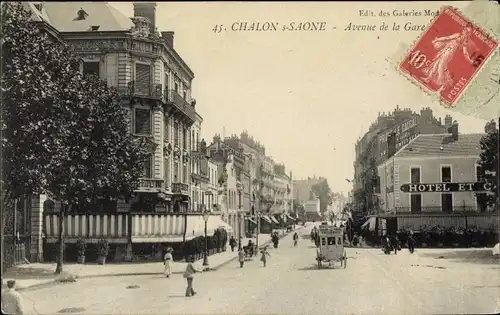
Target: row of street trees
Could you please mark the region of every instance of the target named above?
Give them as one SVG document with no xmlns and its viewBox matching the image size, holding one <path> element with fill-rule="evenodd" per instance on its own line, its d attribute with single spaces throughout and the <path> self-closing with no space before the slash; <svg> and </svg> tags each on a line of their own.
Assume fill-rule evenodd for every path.
<svg viewBox="0 0 500 315">
<path fill-rule="evenodd" d="M 83 77 L 80 71 L 81 61 L 62 41 L 52 38 L 40 29 L 31 19 L 31 13 L 24 9 L 23 3 L 4 2 L 1 13 L 3 70 L 1 79 L 2 89 L 1 127 L 2 175 L 2 234 L 7 215 L 13 215 L 14 201 L 22 196 L 44 194 L 61 201 L 59 253 L 56 273 L 62 272 L 64 241 L 62 224 L 65 212 L 77 205 L 92 204 L 95 200 L 129 197 L 137 186 L 142 173 L 147 152 L 145 143 L 129 136 L 129 120 L 118 92 L 96 77 Z"/>
</svg>

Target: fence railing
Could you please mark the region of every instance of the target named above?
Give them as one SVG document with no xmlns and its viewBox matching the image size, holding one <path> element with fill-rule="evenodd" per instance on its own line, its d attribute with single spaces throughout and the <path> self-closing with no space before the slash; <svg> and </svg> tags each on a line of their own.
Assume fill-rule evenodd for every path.
<svg viewBox="0 0 500 315">
<path fill-rule="evenodd" d="M 182 194 L 188 194 L 189 192 L 189 188 L 188 184 L 182 183 L 173 183 L 172 186 L 172 191 L 173 193 Z"/>
<path fill-rule="evenodd" d="M 194 107 L 180 95 L 177 91 L 169 89 L 165 91 L 165 97 L 166 103 L 168 103 L 173 104 L 176 108 L 193 121 L 196 121 L 196 112 Z"/>
<path fill-rule="evenodd" d="M 440 207 L 398 207 L 393 209 L 385 210 L 380 211 L 383 213 L 389 213 L 394 214 L 398 216 L 403 216 L 426 215 L 445 215 L 458 216 L 466 214 L 483 213 L 491 213 L 491 211 L 481 211 L 475 207 L 471 206 L 457 206 L 448 208 Z"/>
<path fill-rule="evenodd" d="M 148 97 L 153 99 L 162 100 L 163 98 L 163 90 L 161 84 L 149 84 L 148 82 L 134 81 L 130 81 L 127 86 L 127 95 L 132 96 L 137 96 Z"/>
</svg>

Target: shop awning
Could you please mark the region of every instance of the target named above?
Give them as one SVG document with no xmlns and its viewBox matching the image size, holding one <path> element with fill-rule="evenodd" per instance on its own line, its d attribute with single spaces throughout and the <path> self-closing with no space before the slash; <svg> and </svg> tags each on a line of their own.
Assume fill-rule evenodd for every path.
<svg viewBox="0 0 500 315">
<path fill-rule="evenodd" d="M 204 236 L 205 221 L 203 219 L 202 215 L 190 215 L 187 217 L 186 236 L 186 240 L 188 240 L 200 236 Z M 218 215 L 213 215 L 208 218 L 207 224 L 207 235 L 212 236 L 217 229 L 224 228 L 229 234 L 233 230 L 231 226 L 222 220 L 222 218 Z"/>
<path fill-rule="evenodd" d="M 270 216 L 270 218 L 275 224 L 279 224 L 279 222 L 274 216 Z"/>
<path fill-rule="evenodd" d="M 371 217 L 360 227 L 362 228 L 369 227 L 367 228 L 371 231 L 373 231 L 375 230 L 376 222 L 376 217 Z"/>
<path fill-rule="evenodd" d="M 263 215 L 260 217 L 266 221 L 266 222 L 271 223 L 271 221 L 269 217 L 265 215 Z"/>
</svg>

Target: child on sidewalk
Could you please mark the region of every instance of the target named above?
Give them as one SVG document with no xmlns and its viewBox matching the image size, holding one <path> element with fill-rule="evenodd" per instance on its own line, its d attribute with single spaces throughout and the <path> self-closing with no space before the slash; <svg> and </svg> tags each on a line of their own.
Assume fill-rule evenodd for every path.
<svg viewBox="0 0 500 315">
<path fill-rule="evenodd" d="M 245 260 L 245 253 L 243 249 L 244 248 L 240 248 L 239 252 L 238 253 L 238 257 L 240 265 L 240 268 L 244 268 L 243 267 Z"/>
</svg>

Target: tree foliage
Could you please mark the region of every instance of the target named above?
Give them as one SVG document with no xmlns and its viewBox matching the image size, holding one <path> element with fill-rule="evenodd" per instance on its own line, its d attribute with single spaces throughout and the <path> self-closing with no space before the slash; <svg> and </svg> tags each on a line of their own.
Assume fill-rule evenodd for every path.
<svg viewBox="0 0 500 315">
<path fill-rule="evenodd" d="M 58 41 L 50 41 L 30 19 L 30 14 L 18 3 L 5 3 L 2 12 L 3 50 L 4 56 L 2 82 L 2 118 L 3 126 L 2 142 L 4 175 L 2 179 L 3 188 L 16 194 L 47 193 L 62 203 L 61 219 L 69 207 L 77 204 L 88 203 L 97 198 L 117 198 L 129 196 L 137 186 L 142 173 L 147 150 L 145 144 L 128 135 L 129 123 L 118 92 L 96 77 L 83 77 L 80 71 L 81 59 L 70 51 L 68 46 Z"/>
<path fill-rule="evenodd" d="M 491 184 L 495 188 L 498 182 L 497 178 L 499 170 L 498 171 L 499 148 L 498 144 L 499 138 L 499 134 L 498 129 L 496 130 L 491 129 L 491 132 L 488 133 L 481 139 L 480 144 L 481 151 L 480 156 L 478 163 L 485 174 L 484 175 L 484 181 Z M 478 201 L 481 204 L 490 206 L 494 205 L 498 198 L 496 189 L 494 189 L 492 194 L 477 193 Z M 494 124 L 493 121 L 488 124 Z"/>
<path fill-rule="evenodd" d="M 311 189 L 314 194 L 319 198 L 320 202 L 320 211 L 321 213 L 325 213 L 327 209 L 328 205 L 332 204 L 332 192 L 329 186 L 326 178 L 323 178 L 321 181 L 314 185 L 313 185 Z"/>
</svg>

